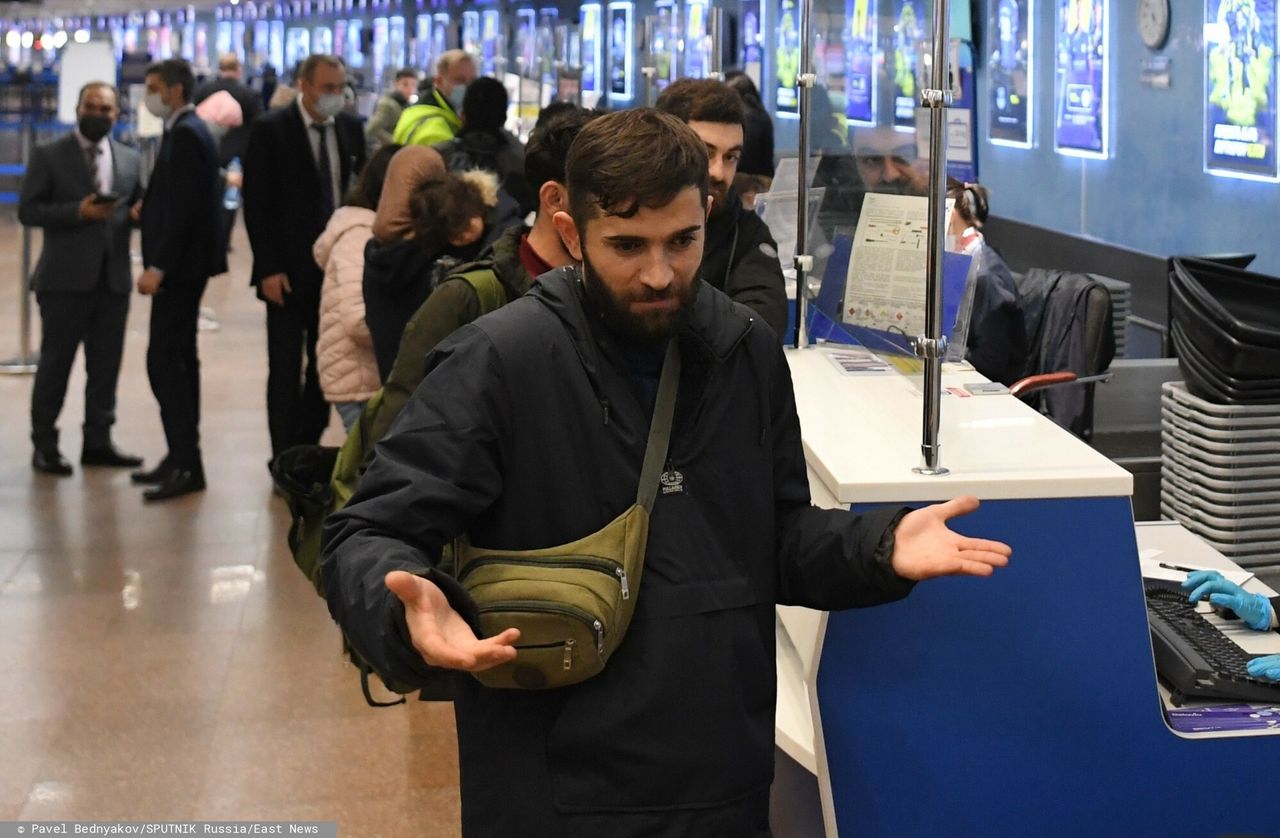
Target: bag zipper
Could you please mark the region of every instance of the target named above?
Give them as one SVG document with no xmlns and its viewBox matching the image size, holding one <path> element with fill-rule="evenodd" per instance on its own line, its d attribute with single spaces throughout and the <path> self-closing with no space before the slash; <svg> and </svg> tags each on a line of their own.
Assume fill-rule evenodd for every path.
<svg viewBox="0 0 1280 838">
<path fill-rule="evenodd" d="M 528 565 L 551 568 L 569 568 L 591 570 L 610 575 L 616 576 L 621 568 L 618 563 L 602 557 L 586 556 L 552 560 L 518 556 L 514 557 L 500 556 L 483 556 L 470 562 L 458 577 L 460 583 L 478 567 L 496 564 Z"/>
<path fill-rule="evenodd" d="M 526 645 L 516 644 L 515 648 L 519 651 L 529 650 L 550 649 L 559 648 L 563 649 L 563 669 L 567 671 L 572 668 L 572 659 L 573 655 L 572 650 L 576 641 L 572 638 L 568 638 L 563 641 L 558 641 L 549 643 L 531 644 Z"/>
<path fill-rule="evenodd" d="M 486 604 L 478 609 L 480 614 L 509 611 L 519 611 L 555 614 L 571 617 L 581 622 L 595 633 L 597 652 L 602 654 L 606 630 L 602 622 L 584 610 L 571 605 L 519 600 L 513 600 Z"/>
</svg>

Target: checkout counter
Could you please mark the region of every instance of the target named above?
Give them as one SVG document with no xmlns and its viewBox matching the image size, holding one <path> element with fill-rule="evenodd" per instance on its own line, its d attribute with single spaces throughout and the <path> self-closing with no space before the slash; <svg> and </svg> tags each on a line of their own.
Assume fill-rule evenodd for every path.
<svg viewBox="0 0 1280 838">
<path fill-rule="evenodd" d="M 1139 538 L 1131 512 L 1132 475 L 1010 395 L 968 395 L 963 385 L 986 380 L 973 371 L 944 371 L 941 438 L 944 478 L 913 474 L 920 457 L 921 395 L 910 380 L 895 373 L 844 373 L 823 347 L 788 351 L 815 505 L 860 510 L 881 504 L 921 505 L 971 493 L 982 500 L 981 510 L 951 525 L 965 534 L 1003 540 L 1015 549 L 1011 564 L 988 579 L 956 577 L 923 582 L 901 603 L 836 613 L 779 607 L 777 746 L 817 776 L 827 836 L 954 836 L 1099 835 L 1152 836 L 1280 835 L 1280 736 L 1191 737 L 1171 731 L 1164 718 L 1155 672 L 1139 562 Z M 1159 526 L 1158 548 L 1173 556 L 1180 542 L 1168 525 Z"/>
</svg>

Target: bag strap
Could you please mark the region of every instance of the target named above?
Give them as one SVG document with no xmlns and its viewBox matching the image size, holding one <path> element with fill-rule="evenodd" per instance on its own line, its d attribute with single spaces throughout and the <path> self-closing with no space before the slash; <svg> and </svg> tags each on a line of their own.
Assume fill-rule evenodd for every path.
<svg viewBox="0 0 1280 838">
<path fill-rule="evenodd" d="M 673 337 L 668 344 L 658 388 L 658 393 L 650 428 L 646 450 L 640 477 L 636 503 L 651 512 L 656 498 L 660 476 L 666 462 L 681 371 L 681 358 L 678 346 L 678 339 Z"/>
<path fill-rule="evenodd" d="M 447 278 L 459 278 L 471 285 L 477 296 L 479 302 L 481 315 L 489 313 L 503 306 L 507 302 L 505 290 L 498 279 L 494 270 L 490 268 L 482 268 L 477 270 L 471 270 L 460 273 L 451 273 Z"/>
</svg>

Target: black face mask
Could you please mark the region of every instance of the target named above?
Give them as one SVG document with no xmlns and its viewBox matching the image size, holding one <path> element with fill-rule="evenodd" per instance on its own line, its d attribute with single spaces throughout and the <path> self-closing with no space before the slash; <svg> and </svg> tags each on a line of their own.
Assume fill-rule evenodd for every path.
<svg viewBox="0 0 1280 838">
<path fill-rule="evenodd" d="M 78 128 L 81 135 L 86 139 L 94 143 L 99 141 L 109 133 L 113 125 L 113 120 L 108 117 L 97 115 L 87 115 L 80 117 L 78 123 Z"/>
</svg>

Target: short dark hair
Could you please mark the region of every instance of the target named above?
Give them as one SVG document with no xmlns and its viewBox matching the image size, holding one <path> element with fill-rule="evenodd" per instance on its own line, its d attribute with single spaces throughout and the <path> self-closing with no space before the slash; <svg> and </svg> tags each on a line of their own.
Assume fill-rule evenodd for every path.
<svg viewBox="0 0 1280 838">
<path fill-rule="evenodd" d="M 659 96 L 655 105 L 656 109 L 673 115 L 686 123 L 693 121 L 727 124 L 743 124 L 745 120 L 745 107 L 742 97 L 732 88 L 723 82 L 711 79 L 681 79 L 668 86 Z"/>
<path fill-rule="evenodd" d="M 586 125 L 600 115 L 597 111 L 588 110 L 566 102 L 567 107 L 561 107 L 544 120 L 545 108 L 539 118 L 539 123 L 530 135 L 526 146 L 524 168 L 525 176 L 529 186 L 536 192 L 547 182 L 566 183 L 566 163 L 571 146 L 578 135 Z"/>
<path fill-rule="evenodd" d="M 705 143 L 682 120 L 651 108 L 637 108 L 603 115 L 584 127 L 571 147 L 566 164 L 566 180 L 569 193 L 570 212 L 580 231 L 599 211 L 622 218 L 632 217 L 642 207 L 654 209 L 667 205 L 681 192 L 690 187 L 698 187 L 704 204 L 709 190 L 709 163 Z"/>
<path fill-rule="evenodd" d="M 582 107 L 572 101 L 562 100 L 557 100 L 540 109 L 534 127 L 535 130 L 558 115 L 571 112 Z"/>
<path fill-rule="evenodd" d="M 88 82 L 81 87 L 77 98 L 77 107 L 82 104 L 86 93 L 90 90 L 96 88 L 103 88 L 109 90 L 112 94 L 119 107 L 119 96 L 117 88 L 109 82 L 99 80 Z"/>
<path fill-rule="evenodd" d="M 448 247 L 451 239 L 465 231 L 473 218 L 485 218 L 490 210 L 480 189 L 472 182 L 453 173 L 446 173 L 438 178 L 422 184 L 411 196 L 410 211 L 414 239 L 431 253 L 438 253 Z"/>
<path fill-rule="evenodd" d="M 344 205 L 376 210 L 380 200 L 391 158 L 403 146 L 393 143 L 389 143 L 379 148 L 367 161 L 359 178 L 349 191 L 344 201 Z"/>
<path fill-rule="evenodd" d="M 325 54 L 318 53 L 310 55 L 301 62 L 297 71 L 297 78 L 312 82 L 316 69 L 321 66 L 326 66 L 345 70 L 345 63 L 336 56 Z"/>
<path fill-rule="evenodd" d="M 412 68 L 406 67 L 396 71 L 395 78 L 397 81 L 403 78 L 413 78 L 416 82 L 418 79 L 418 72 Z"/>
<path fill-rule="evenodd" d="M 500 133 L 506 120 L 509 96 L 504 85 L 495 79 L 488 77 L 482 77 L 467 85 L 462 104 L 463 133 L 480 132 L 494 134 Z"/>
<path fill-rule="evenodd" d="M 158 75 L 163 83 L 170 88 L 181 84 L 183 91 L 183 99 L 185 103 L 190 103 L 193 97 L 194 89 L 194 74 L 190 65 L 186 60 L 178 58 L 171 58 L 150 65 L 145 72 L 145 76 Z"/>
</svg>

